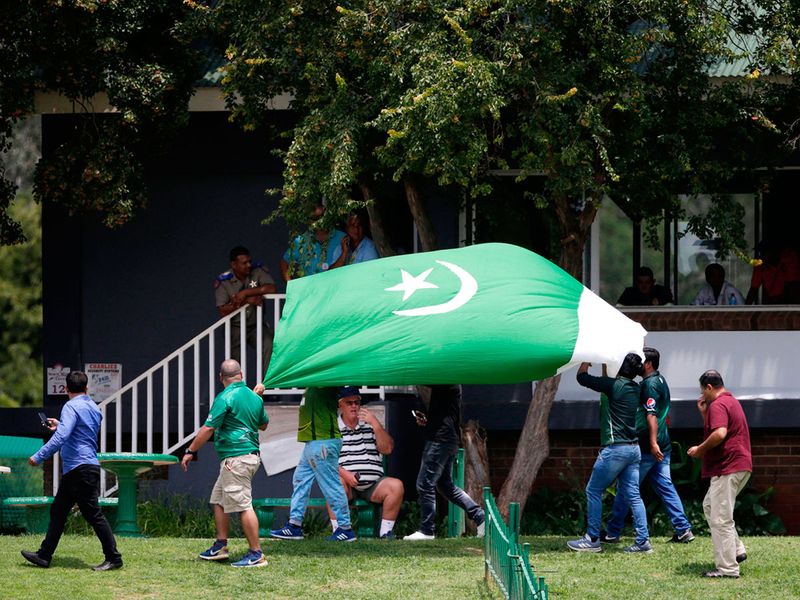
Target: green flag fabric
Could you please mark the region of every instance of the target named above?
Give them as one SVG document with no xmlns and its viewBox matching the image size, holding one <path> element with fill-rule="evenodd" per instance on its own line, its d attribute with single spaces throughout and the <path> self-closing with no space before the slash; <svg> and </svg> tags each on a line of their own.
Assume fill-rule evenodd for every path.
<svg viewBox="0 0 800 600">
<path fill-rule="evenodd" d="M 285 307 L 275 335 L 273 354 L 263 384 L 268 388 L 344 385 L 399 385 L 453 383 L 510 383 L 543 379 L 582 361 L 608 364 L 616 370 L 627 352 L 642 353 L 645 329 L 599 298 L 555 264 L 532 252 L 514 245 L 491 243 L 457 249 L 404 255 L 355 264 L 288 282 Z"/>
</svg>

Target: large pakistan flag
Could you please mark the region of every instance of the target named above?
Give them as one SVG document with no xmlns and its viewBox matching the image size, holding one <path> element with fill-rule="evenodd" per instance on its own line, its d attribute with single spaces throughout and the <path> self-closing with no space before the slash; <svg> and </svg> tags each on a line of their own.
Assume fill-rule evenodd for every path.
<svg viewBox="0 0 800 600">
<path fill-rule="evenodd" d="M 608 363 L 613 374 L 627 352 L 642 352 L 645 330 L 548 260 L 526 249 L 506 244 L 481 244 L 463 248 L 399 256 L 352 265 L 288 282 L 285 308 L 276 332 L 272 357 L 264 383 L 268 388 L 344 385 L 397 385 L 451 383 L 510 383 L 543 379 L 579 362 Z"/>
</svg>

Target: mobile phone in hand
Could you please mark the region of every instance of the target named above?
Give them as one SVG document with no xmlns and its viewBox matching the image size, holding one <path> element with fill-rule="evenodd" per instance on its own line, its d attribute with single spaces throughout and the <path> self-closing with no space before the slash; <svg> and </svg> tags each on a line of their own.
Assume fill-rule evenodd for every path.
<svg viewBox="0 0 800 600">
<path fill-rule="evenodd" d="M 37 411 L 37 413 L 40 419 L 42 427 L 49 428 L 49 423 L 48 418 L 45 413 L 41 411 Z"/>
</svg>

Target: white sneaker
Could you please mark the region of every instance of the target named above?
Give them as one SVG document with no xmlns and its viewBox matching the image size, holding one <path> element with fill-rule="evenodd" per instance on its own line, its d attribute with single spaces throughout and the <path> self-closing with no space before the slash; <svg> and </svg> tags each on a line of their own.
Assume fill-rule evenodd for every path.
<svg viewBox="0 0 800 600">
<path fill-rule="evenodd" d="M 485 535 L 485 520 L 484 522 L 477 526 L 477 530 L 476 537 L 479 538 L 483 538 Z"/>
<path fill-rule="evenodd" d="M 420 531 L 417 531 L 413 533 L 404 537 L 404 540 L 414 541 L 427 540 L 431 540 L 435 539 L 435 536 L 426 534 Z"/>
</svg>

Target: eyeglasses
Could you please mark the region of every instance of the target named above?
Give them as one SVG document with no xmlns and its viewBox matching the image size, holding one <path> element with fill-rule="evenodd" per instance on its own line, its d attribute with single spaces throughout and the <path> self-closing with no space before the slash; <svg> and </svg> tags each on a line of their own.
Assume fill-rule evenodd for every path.
<svg viewBox="0 0 800 600">
<path fill-rule="evenodd" d="M 352 406 L 355 405 L 360 405 L 362 400 L 358 399 L 353 399 L 351 400 L 344 400 L 344 404 Z"/>
</svg>

